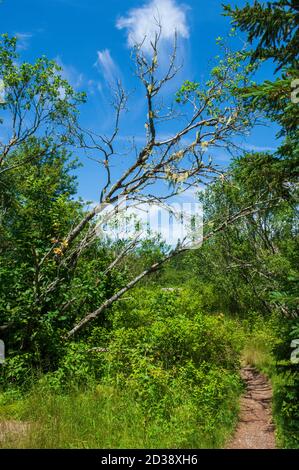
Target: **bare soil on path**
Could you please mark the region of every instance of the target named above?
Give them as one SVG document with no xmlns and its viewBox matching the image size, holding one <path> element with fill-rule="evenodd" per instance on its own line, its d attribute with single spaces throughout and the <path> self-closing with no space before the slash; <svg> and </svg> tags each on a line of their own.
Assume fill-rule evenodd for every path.
<svg viewBox="0 0 299 470">
<path fill-rule="evenodd" d="M 272 397 L 272 389 L 269 380 L 262 374 L 252 367 L 247 366 L 242 368 L 241 375 L 246 385 L 246 391 L 241 399 L 240 406 L 240 416 L 238 425 L 234 436 L 227 446 L 228 449 L 275 449 L 275 432 L 274 425 L 272 421 L 272 411 L 271 407 Z"/>
<path fill-rule="evenodd" d="M 0 422 L 0 448 L 5 448 L 7 443 L 15 442 L 19 439 L 25 435 L 29 428 L 29 423 L 13 420 L 5 420 Z"/>
</svg>

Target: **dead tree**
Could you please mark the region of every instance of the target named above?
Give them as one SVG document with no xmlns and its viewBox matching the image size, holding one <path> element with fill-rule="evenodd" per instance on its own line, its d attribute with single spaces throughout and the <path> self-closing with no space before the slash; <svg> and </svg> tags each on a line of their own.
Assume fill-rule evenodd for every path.
<svg viewBox="0 0 299 470">
<path fill-rule="evenodd" d="M 128 97 L 119 82 L 114 91 L 115 126 L 109 137 L 81 129 L 80 145 L 91 152 L 91 157 L 98 162 L 106 176 L 101 192 L 99 204 L 92 208 L 68 235 L 65 244 L 61 248 L 62 256 L 76 258 L 97 234 L 93 225 L 88 229 L 80 247 L 74 242 L 92 221 L 100 220 L 108 203 L 113 206 L 115 212 L 121 211 L 121 200 L 126 197 L 126 202 L 133 205 L 153 203 L 163 205 L 171 198 L 187 190 L 218 176 L 224 177 L 223 172 L 213 162 L 212 156 L 214 148 L 222 148 L 231 151 L 236 147 L 234 140 L 237 135 L 244 133 L 253 122 L 254 118 L 244 109 L 242 100 L 233 94 L 233 88 L 238 82 L 242 65 L 239 57 L 235 57 L 228 52 L 220 65 L 213 70 L 211 80 L 202 86 L 191 82 L 186 82 L 177 95 L 175 100 L 184 106 L 184 114 L 173 105 L 165 110 L 161 105 L 164 86 L 175 77 L 178 71 L 176 63 L 176 37 L 167 69 L 162 76 L 159 72 L 159 51 L 160 29 L 151 43 L 152 54 L 150 58 L 142 52 L 142 44 L 136 45 L 133 52 L 136 65 L 136 75 L 144 88 L 147 107 L 144 144 L 138 147 L 133 138 L 128 166 L 120 177 L 115 177 L 113 167 L 120 157 L 117 146 L 122 114 L 126 109 Z M 188 249 L 183 240 L 162 259 L 147 268 L 92 312 L 82 318 L 67 334 L 65 338 L 70 338 L 93 319 L 97 317 L 108 307 L 146 276 L 156 271 L 170 259 Z M 206 238 L 210 237 L 244 215 L 259 210 L 260 206 L 254 205 L 230 217 L 208 234 Z M 175 126 L 180 126 L 178 130 L 169 136 L 160 136 L 160 125 L 165 119 L 174 121 Z M 155 184 L 161 180 L 169 184 L 167 194 L 159 195 L 155 190 Z M 113 267 L 124 256 L 120 254 L 113 263 Z M 249 79 L 244 75 L 242 79 L 245 83 Z"/>
<path fill-rule="evenodd" d="M 167 206 L 167 202 L 175 196 L 219 176 L 223 178 L 225 173 L 213 162 L 213 150 L 220 148 L 230 152 L 236 148 L 236 137 L 243 134 L 254 122 L 254 117 L 244 108 L 242 99 L 234 91 L 238 85 L 247 86 L 249 78 L 243 63 L 244 55 L 240 52 L 234 55 L 225 49 L 223 58 L 211 72 L 211 76 L 206 83 L 185 82 L 168 106 L 164 105 L 164 89 L 173 80 L 179 69 L 177 62 L 177 45 L 176 36 L 167 68 L 160 66 L 159 52 L 161 29 L 158 25 L 156 34 L 151 43 L 151 56 L 143 52 L 143 43 L 135 45 L 133 56 L 136 66 L 136 76 L 144 91 L 146 107 L 144 142 L 140 145 L 132 137 L 126 157 L 127 164 L 121 175 L 115 171 L 115 166 L 119 166 L 122 159 L 120 151 L 122 117 L 127 108 L 128 96 L 119 81 L 113 89 L 114 126 L 109 136 L 79 127 L 75 107 L 84 97 L 73 93 L 70 87 L 61 79 L 57 79 L 58 69 L 51 62 L 47 79 L 50 85 L 54 79 L 59 81 L 55 90 L 36 84 L 34 97 L 28 84 L 23 84 L 18 80 L 10 86 L 10 99 L 6 107 L 12 118 L 12 134 L 6 143 L 0 141 L 0 174 L 27 163 L 27 158 L 9 161 L 11 155 L 18 152 L 24 143 L 34 139 L 41 134 L 50 135 L 54 145 L 49 146 L 46 139 L 33 146 L 37 150 L 27 157 L 35 160 L 68 144 L 82 148 L 98 163 L 102 183 L 99 189 L 100 197 L 98 203 L 90 210 L 85 212 L 80 220 L 75 221 L 72 228 L 64 239 L 55 241 L 40 257 L 36 256 L 35 264 L 38 301 L 41 305 L 49 295 L 53 295 L 64 281 L 65 272 L 70 273 L 86 249 L 94 243 L 99 234 L 99 227 L 107 220 L 107 206 L 112 207 L 112 213 L 121 213 L 123 199 L 131 207 L 154 203 Z M 77 332 L 146 276 L 157 270 L 170 259 L 188 248 L 183 239 L 176 247 L 170 250 L 163 259 L 146 268 L 121 289 L 78 322 L 65 336 L 70 339 Z M 106 269 L 105 273 L 114 268 L 140 242 L 137 236 L 124 247 Z M 255 205 L 232 215 L 205 237 L 210 237 L 245 214 L 259 210 L 259 206 Z M 49 259 L 54 257 L 57 264 L 56 276 L 48 280 L 43 271 Z M 162 124 L 172 120 L 174 132 L 165 134 Z M 157 191 L 157 183 L 166 182 L 163 195 Z M 32 82 L 36 79 L 39 69 L 30 69 Z M 72 299 L 60 308 L 65 312 L 72 303 Z M 13 69 L 14 63 L 12 59 L 7 66 Z M 53 103 L 53 109 L 48 109 L 48 102 Z M 41 63 L 41 69 L 48 64 Z"/>
</svg>

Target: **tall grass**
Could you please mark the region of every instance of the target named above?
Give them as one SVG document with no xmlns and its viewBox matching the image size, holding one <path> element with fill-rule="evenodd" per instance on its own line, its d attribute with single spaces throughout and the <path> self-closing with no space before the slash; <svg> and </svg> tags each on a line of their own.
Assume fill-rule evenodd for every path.
<svg viewBox="0 0 299 470">
<path fill-rule="evenodd" d="M 270 368 L 273 366 L 273 357 L 271 353 L 271 349 L 262 336 L 257 336 L 252 335 L 249 340 L 245 345 L 242 355 L 242 366 L 250 365 L 256 367 L 260 370 L 269 373 Z"/>
<path fill-rule="evenodd" d="M 279 341 L 275 329 L 277 319 L 275 316 L 265 319 L 259 316 L 255 316 L 249 323 L 243 322 L 243 326 L 245 333 L 245 339 L 242 355 L 242 365 L 250 365 L 265 373 L 269 376 L 271 376 L 275 368 L 275 362 L 273 353 L 273 349 Z"/>
<path fill-rule="evenodd" d="M 189 408 L 183 406 L 175 408 L 169 421 L 158 417 L 146 418 L 139 404 L 128 394 L 106 385 L 98 385 L 92 390 L 73 390 L 68 393 L 60 394 L 37 386 L 27 398 L 12 404 L 8 404 L 0 409 L 0 425 L 2 420 L 17 419 L 26 424 L 26 432 L 7 434 L 7 438 L 0 440 L 0 447 L 5 448 L 154 448 L 220 448 L 230 433 L 233 425 L 231 418 L 232 414 L 230 409 L 228 422 L 219 423 L 218 428 L 211 433 L 204 431 L 203 427 L 198 425 L 195 418 Z"/>
</svg>

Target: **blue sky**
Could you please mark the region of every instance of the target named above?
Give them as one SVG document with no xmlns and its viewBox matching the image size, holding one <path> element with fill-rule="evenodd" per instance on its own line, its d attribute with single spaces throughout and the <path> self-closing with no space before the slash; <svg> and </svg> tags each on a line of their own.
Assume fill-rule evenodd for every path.
<svg viewBox="0 0 299 470">
<path fill-rule="evenodd" d="M 134 91 L 129 102 L 130 112 L 126 114 L 121 133 L 123 139 L 130 135 L 136 135 L 137 139 L 144 139 L 144 110 L 143 101 L 144 93 L 136 86 L 129 46 L 134 35 L 138 38 L 146 26 L 151 8 L 157 5 L 164 16 L 166 42 L 175 25 L 178 31 L 180 42 L 179 56 L 184 65 L 172 86 L 167 90 L 169 95 L 173 94 L 184 79 L 198 80 L 207 74 L 209 61 L 219 52 L 215 40 L 217 36 L 227 36 L 230 27 L 228 18 L 222 15 L 222 0 L 187 0 L 183 2 L 176 0 L 46 0 L 4 0 L 1 6 L 0 31 L 19 36 L 19 51 L 23 60 L 32 61 L 43 54 L 58 61 L 63 68 L 64 74 L 76 90 L 85 90 L 88 95 L 88 102 L 82 109 L 81 118 L 84 125 L 100 132 L 108 132 L 112 122 L 109 104 L 107 82 L 118 76 L 128 90 Z M 80 169 L 79 184 L 79 194 L 86 200 L 97 200 L 100 175 L 100 171 L 96 164 L 80 155 L 84 162 L 84 168 Z M 271 149 L 275 147 L 275 127 L 271 126 L 256 128 L 243 144 L 248 149 L 256 150 Z M 266 64 L 258 75 L 258 80 L 268 79 L 272 78 L 272 64 Z M 232 41 L 232 45 L 236 50 L 242 47 L 244 38 L 239 34 Z M 228 161 L 226 155 L 215 155 L 221 165 L 226 165 Z M 245 1 L 231 2 L 241 6 Z"/>
</svg>

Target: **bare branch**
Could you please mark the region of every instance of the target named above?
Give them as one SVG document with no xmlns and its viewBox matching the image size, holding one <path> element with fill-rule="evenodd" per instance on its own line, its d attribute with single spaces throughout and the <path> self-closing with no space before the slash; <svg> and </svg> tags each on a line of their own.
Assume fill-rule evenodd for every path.
<svg viewBox="0 0 299 470">
<path fill-rule="evenodd" d="M 65 339 L 69 339 L 82 329 L 86 324 L 95 319 L 106 309 L 111 305 L 122 297 L 124 293 L 133 288 L 137 284 L 146 276 L 158 270 L 168 261 L 179 254 L 189 250 L 181 244 L 162 259 L 155 263 L 138 275 L 124 287 L 107 300 L 97 309 L 87 315 L 69 331 L 65 337 Z M 265 210 L 269 204 L 273 207 L 273 200 L 269 201 L 264 201 L 263 205 L 259 203 L 251 205 L 241 210 L 229 217 L 208 233 L 203 237 L 203 241 L 206 241 L 225 229 L 228 226 L 233 224 L 240 219 L 249 215 Z M 277 197 L 277 203 L 281 200 Z"/>
<path fill-rule="evenodd" d="M 65 339 L 69 339 L 73 336 L 80 330 L 88 323 L 92 320 L 96 318 L 107 308 L 120 298 L 125 293 L 132 288 L 146 276 L 156 271 L 169 259 L 173 257 L 176 252 L 176 254 L 180 251 L 175 251 L 160 261 L 155 263 L 138 275 L 123 288 L 116 293 L 111 297 L 104 302 L 98 309 L 92 312 L 87 315 L 66 334 Z"/>
</svg>

